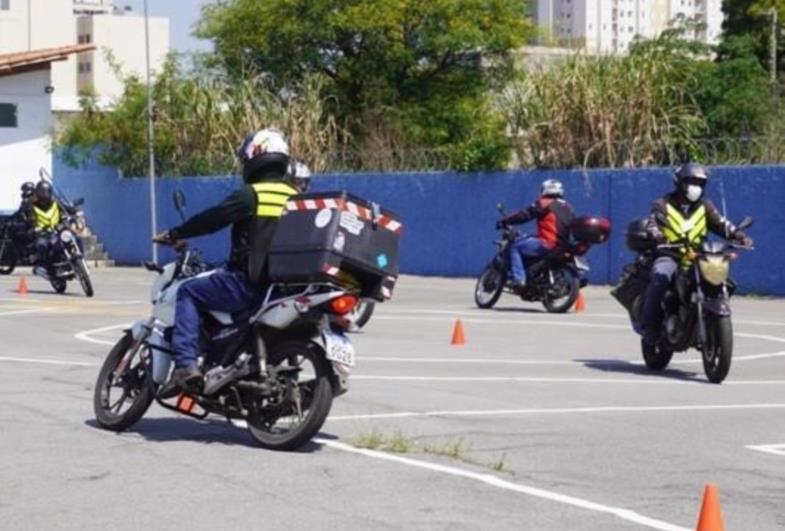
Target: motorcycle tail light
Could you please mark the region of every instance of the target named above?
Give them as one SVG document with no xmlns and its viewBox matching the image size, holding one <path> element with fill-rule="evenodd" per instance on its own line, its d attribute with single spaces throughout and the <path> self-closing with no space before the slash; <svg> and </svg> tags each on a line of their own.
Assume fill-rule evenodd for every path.
<svg viewBox="0 0 785 531">
<path fill-rule="evenodd" d="M 359 300 L 356 296 L 347 294 L 336 298 L 330 301 L 330 308 L 332 312 L 338 315 L 346 315 L 356 306 Z"/>
</svg>

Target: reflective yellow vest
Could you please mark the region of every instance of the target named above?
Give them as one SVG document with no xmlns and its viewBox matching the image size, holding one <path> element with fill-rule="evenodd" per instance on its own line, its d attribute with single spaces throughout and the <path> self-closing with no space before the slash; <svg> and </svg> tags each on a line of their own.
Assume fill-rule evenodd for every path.
<svg viewBox="0 0 785 531">
<path fill-rule="evenodd" d="M 48 210 L 44 210 L 34 205 L 33 209 L 35 216 L 35 228 L 41 230 L 54 230 L 60 222 L 61 217 L 60 214 L 60 210 L 57 202 L 53 200 L 52 204 Z"/>
<path fill-rule="evenodd" d="M 270 218 L 280 218 L 286 203 L 291 196 L 299 193 L 297 190 L 288 184 L 281 182 L 260 182 L 252 185 L 257 197 L 257 209 L 256 213 L 257 217 Z"/>
<path fill-rule="evenodd" d="M 700 245 L 707 236 L 708 232 L 706 207 L 702 205 L 688 218 L 684 217 L 678 209 L 674 207 L 669 203 L 666 203 L 666 208 L 667 222 L 662 228 L 663 234 L 669 243 L 682 243 L 686 240 L 690 250 L 697 250 Z M 681 263 L 683 267 L 689 265 L 689 260 L 684 256 Z M 687 254 L 688 249 L 684 247 L 681 251 L 683 255 Z"/>
</svg>

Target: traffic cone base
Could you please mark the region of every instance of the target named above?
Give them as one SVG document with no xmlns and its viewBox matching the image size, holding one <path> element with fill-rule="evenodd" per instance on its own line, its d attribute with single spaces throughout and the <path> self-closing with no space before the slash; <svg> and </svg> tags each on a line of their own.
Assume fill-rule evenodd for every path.
<svg viewBox="0 0 785 531">
<path fill-rule="evenodd" d="M 725 531 L 719 502 L 719 498 L 716 487 L 711 484 L 707 484 L 704 491 L 703 499 L 698 521 L 696 531 Z"/>
<path fill-rule="evenodd" d="M 455 322 L 452 337 L 451 344 L 455 346 L 465 345 L 465 335 L 463 326 L 461 320 L 457 319 Z"/>
<path fill-rule="evenodd" d="M 579 291 L 578 296 L 575 303 L 574 308 L 576 312 L 581 312 L 585 311 L 585 300 L 582 291 Z"/>
<path fill-rule="evenodd" d="M 27 295 L 29 290 L 28 291 L 28 287 L 27 282 L 25 277 L 21 277 L 18 284 L 17 292 L 21 295 Z"/>
</svg>

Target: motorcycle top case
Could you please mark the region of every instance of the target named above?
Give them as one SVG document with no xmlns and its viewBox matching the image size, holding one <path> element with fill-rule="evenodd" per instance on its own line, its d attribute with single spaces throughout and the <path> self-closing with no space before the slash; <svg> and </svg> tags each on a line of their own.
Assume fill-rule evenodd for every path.
<svg viewBox="0 0 785 531">
<path fill-rule="evenodd" d="M 330 282 L 359 287 L 361 296 L 373 298 L 380 301 L 390 298 L 399 272 L 399 241 L 403 227 L 398 216 L 376 204 L 344 192 L 322 192 L 297 195 L 288 201 L 275 233 L 269 253 L 269 275 L 273 281 L 291 283 Z"/>
</svg>

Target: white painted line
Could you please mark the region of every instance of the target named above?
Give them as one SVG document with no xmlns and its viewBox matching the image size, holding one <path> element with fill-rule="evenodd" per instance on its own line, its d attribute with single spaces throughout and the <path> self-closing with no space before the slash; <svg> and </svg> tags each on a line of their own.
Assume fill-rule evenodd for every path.
<svg viewBox="0 0 785 531">
<path fill-rule="evenodd" d="M 45 313 L 51 310 L 48 308 L 37 308 L 35 309 L 16 310 L 10 311 L 0 312 L 0 317 L 16 315 L 20 315 L 36 313 Z"/>
<path fill-rule="evenodd" d="M 42 359 L 22 358 L 16 357 L 0 356 L 0 362 L 13 362 L 35 364 L 43 364 L 69 366 L 83 366 L 87 367 L 98 366 L 98 363 L 92 362 L 82 362 L 58 360 L 46 359 Z"/>
<path fill-rule="evenodd" d="M 605 365 L 633 365 L 644 366 L 643 362 L 639 360 L 617 359 L 582 359 L 562 360 L 530 359 L 513 359 L 509 358 L 483 359 L 447 358 L 409 357 L 361 356 L 359 362 L 396 362 L 416 364 L 467 364 L 536 365 L 583 365 L 587 363 L 601 363 Z M 733 357 L 733 362 L 749 361 L 780 357 L 785 357 L 785 351 Z M 671 364 L 689 364 L 702 363 L 702 358 L 674 358 Z"/>
<path fill-rule="evenodd" d="M 461 318 L 462 322 L 467 323 L 494 324 L 533 325 L 544 325 L 587 328 L 625 330 L 631 330 L 629 326 L 591 323 L 576 322 L 568 320 L 560 321 L 537 320 L 527 319 L 483 319 L 468 317 L 470 318 Z M 441 322 L 450 321 L 453 319 L 446 317 L 410 316 L 401 315 L 374 315 L 373 320 L 408 321 L 416 320 L 420 321 Z M 458 314 L 451 313 L 453 316 Z"/>
<path fill-rule="evenodd" d="M 677 412 L 710 411 L 784 409 L 785 403 L 758 403 L 760 404 L 692 405 L 660 406 L 615 406 L 593 407 L 563 408 L 541 408 L 498 410 L 451 410 L 420 412 L 407 411 L 388 413 L 329 416 L 328 421 L 374 420 L 385 419 L 431 417 L 456 417 L 542 415 L 567 414 L 613 413 Z"/>
<path fill-rule="evenodd" d="M 766 445 L 747 445 L 746 448 L 778 456 L 785 456 L 785 444 L 770 444 Z"/>
<path fill-rule="evenodd" d="M 314 442 L 339 451 L 357 454 L 376 459 L 393 462 L 399 464 L 477 481 L 493 487 L 559 503 L 594 512 L 609 514 L 626 521 L 650 528 L 665 531 L 689 531 L 689 529 L 645 516 L 628 509 L 609 506 L 527 485 L 511 482 L 490 474 L 483 474 L 460 468 L 414 459 L 373 450 L 357 448 L 347 444 L 332 440 L 315 438 Z"/>
<path fill-rule="evenodd" d="M 101 333 L 129 327 L 132 323 L 122 323 L 124 324 L 119 324 L 103 327 L 87 330 L 76 333 L 73 337 L 79 340 L 101 345 L 114 346 L 117 341 L 109 341 L 97 339 L 90 337 L 93 334 L 97 334 Z"/>
<path fill-rule="evenodd" d="M 705 384 L 706 380 L 696 379 L 675 379 L 664 376 L 656 379 L 648 378 L 581 378 L 559 377 L 517 377 L 499 376 L 477 377 L 447 376 L 433 376 L 403 375 L 399 376 L 377 375 L 353 375 L 350 380 L 373 381 L 409 381 L 432 382 L 483 382 L 494 383 L 505 382 L 528 383 L 579 383 L 602 384 L 633 384 L 676 385 Z M 723 382 L 724 386 L 733 385 L 740 386 L 751 385 L 785 385 L 785 380 L 730 380 Z"/>
</svg>

